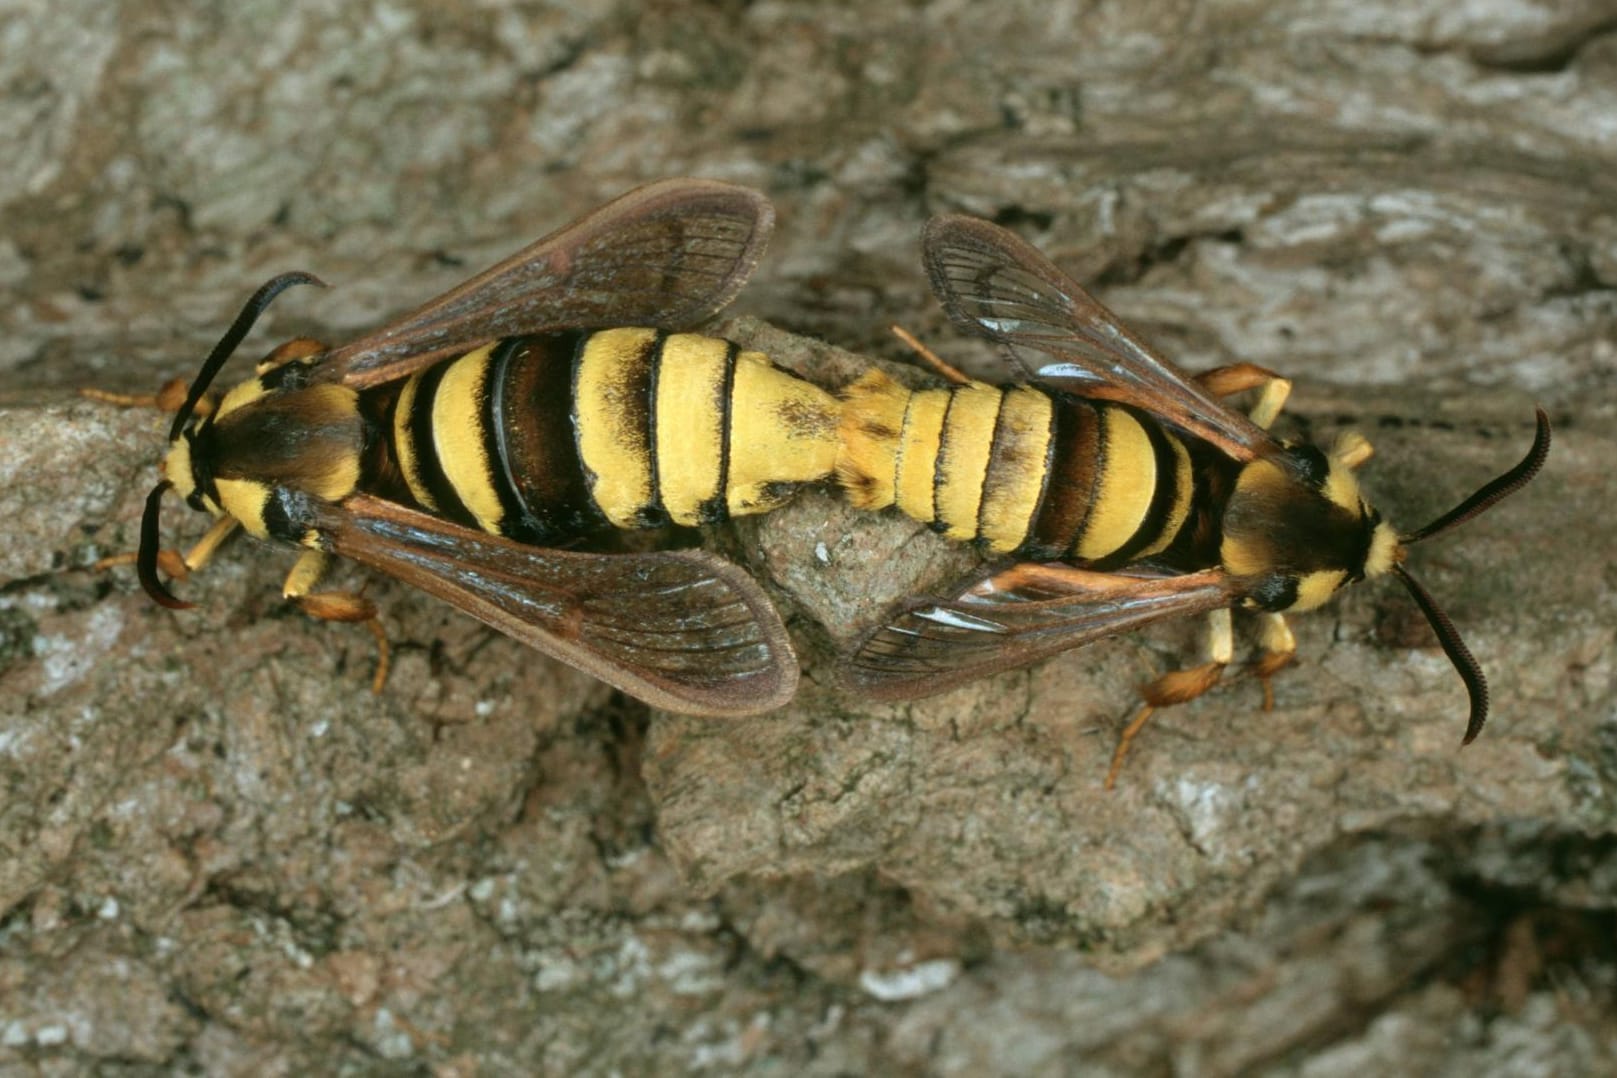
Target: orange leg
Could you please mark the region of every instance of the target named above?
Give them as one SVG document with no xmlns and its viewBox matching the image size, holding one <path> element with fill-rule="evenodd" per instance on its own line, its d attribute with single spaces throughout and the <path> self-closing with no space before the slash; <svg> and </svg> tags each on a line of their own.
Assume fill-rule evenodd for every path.
<svg viewBox="0 0 1617 1078">
<path fill-rule="evenodd" d="M 959 385 L 968 384 L 971 380 L 959 370 L 945 361 L 901 326 L 895 324 L 889 327 L 896 336 L 947 381 Z"/>
<path fill-rule="evenodd" d="M 87 399 L 122 407 L 148 407 L 171 413 L 177 413 L 184 402 L 188 387 L 181 379 L 174 379 L 165 383 L 157 392 L 150 394 L 124 394 L 88 387 L 79 389 L 79 394 Z M 211 404 L 204 408 L 204 402 L 199 402 L 197 413 L 204 415 L 211 411 Z"/>
<path fill-rule="evenodd" d="M 1156 709 L 1188 702 L 1204 694 L 1215 686 L 1233 657 L 1233 637 L 1231 613 L 1227 608 L 1210 612 L 1207 651 L 1209 661 L 1189 669 L 1169 671 L 1141 688 L 1143 705 L 1120 735 L 1105 781 L 1105 788 L 1110 791 L 1114 788 L 1132 743 Z"/>
<path fill-rule="evenodd" d="M 1259 651 L 1247 666 L 1247 671 L 1261 681 L 1264 694 L 1263 711 L 1273 711 L 1274 697 L 1271 680 L 1274 675 L 1291 664 L 1295 660 L 1296 642 L 1283 616 L 1277 613 L 1267 613 L 1259 616 Z"/>
<path fill-rule="evenodd" d="M 385 631 L 380 622 L 376 605 L 359 594 L 344 592 L 312 592 L 314 587 L 329 565 L 330 557 L 321 551 L 310 550 L 303 553 L 294 565 L 283 586 L 283 596 L 296 603 L 303 612 L 320 620 L 363 623 L 376 639 L 379 653 L 378 664 L 372 683 L 372 693 L 381 694 L 390 665 L 390 651 Z"/>
<path fill-rule="evenodd" d="M 1281 378 L 1277 372 L 1248 362 L 1242 362 L 1209 369 L 1194 375 L 1196 381 L 1215 396 L 1224 397 L 1247 390 L 1261 387 L 1267 383 Z"/>
<path fill-rule="evenodd" d="M 188 577 L 189 572 L 183 557 L 177 549 L 166 548 L 159 551 L 157 563 L 160 570 L 170 579 L 183 580 Z M 138 556 L 134 551 L 106 556 L 99 559 L 90 566 L 91 572 L 100 572 L 120 567 L 132 566 L 136 563 Z"/>
<path fill-rule="evenodd" d="M 169 579 L 186 580 L 190 573 L 203 567 L 227 538 L 234 533 L 240 522 L 229 516 L 218 518 L 200 540 L 182 557 L 177 549 L 168 548 L 158 551 L 158 567 Z M 133 552 L 104 557 L 91 566 L 92 571 L 103 571 L 115 567 L 135 564 L 138 555 Z"/>
<path fill-rule="evenodd" d="M 1196 376 L 1196 381 L 1215 396 L 1222 397 L 1252 389 L 1260 390 L 1259 399 L 1250 412 L 1251 420 L 1261 428 L 1267 429 L 1282 409 L 1291 389 L 1290 381 L 1263 367 L 1244 362 L 1207 370 Z"/>
<path fill-rule="evenodd" d="M 262 375 L 278 367 L 321 354 L 327 350 L 323 343 L 312 338 L 300 337 L 288 341 L 277 347 L 256 365 L 256 374 Z"/>
<path fill-rule="evenodd" d="M 971 591 L 983 595 L 1027 589 L 1040 589 L 1059 596 L 1088 596 L 1100 599 L 1124 600 L 1181 591 L 1193 587 L 1216 585 L 1221 578 L 1221 570 L 1207 570 L 1179 576 L 1139 577 L 1116 573 L 1096 571 L 1058 563 L 1018 562 L 978 583 Z"/>
</svg>

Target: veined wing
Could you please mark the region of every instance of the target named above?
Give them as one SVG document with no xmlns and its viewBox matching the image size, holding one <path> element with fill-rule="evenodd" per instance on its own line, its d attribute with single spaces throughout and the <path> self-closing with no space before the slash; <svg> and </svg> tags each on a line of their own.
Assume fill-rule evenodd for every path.
<svg viewBox="0 0 1617 1078">
<path fill-rule="evenodd" d="M 1276 444 L 1268 433 L 1216 399 L 1119 321 L 1115 315 L 1033 247 L 998 225 L 968 216 L 946 215 L 931 219 L 923 231 L 923 257 L 933 289 L 951 319 L 963 330 L 1002 343 L 1027 377 L 1077 395 L 1134 404 L 1242 461 L 1274 451 Z"/>
<path fill-rule="evenodd" d="M 780 707 L 791 699 L 800 673 L 790 641 L 771 603 L 753 580 L 732 564 L 703 551 L 591 554 L 536 547 L 466 528 L 364 494 L 335 505 L 312 502 L 310 519 L 330 551 L 386 573 L 443 600 L 508 635 L 572 665 L 652 705 L 688 715 L 746 716 Z"/>
<path fill-rule="evenodd" d="M 444 357 L 460 354 L 495 338 L 555 330 L 637 325 L 674 329 L 687 327 L 710 317 L 733 299 L 757 265 L 773 225 L 773 209 L 762 193 L 716 181 L 673 179 L 638 188 L 540 240 L 377 331 L 329 351 L 313 376 L 362 388 L 402 378 Z"/>
<path fill-rule="evenodd" d="M 1237 599 L 1230 581 L 1219 569 L 1169 577 L 1094 572 L 1063 565 L 1019 564 L 967 586 L 949 599 L 911 602 L 861 641 L 844 665 L 845 676 L 859 691 L 879 699 L 897 700 L 928 696 L 1001 671 L 1019 668 L 1056 653 L 1167 618 L 1200 613 L 1231 605 Z"/>
</svg>

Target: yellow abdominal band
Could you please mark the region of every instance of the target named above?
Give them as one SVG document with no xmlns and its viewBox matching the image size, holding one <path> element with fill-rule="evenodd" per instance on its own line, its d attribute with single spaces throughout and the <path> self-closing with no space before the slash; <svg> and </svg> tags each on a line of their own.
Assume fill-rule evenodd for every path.
<svg viewBox="0 0 1617 1078">
<path fill-rule="evenodd" d="M 767 511 L 786 502 L 799 484 L 822 481 L 832 474 L 838 461 L 840 402 L 822 389 L 772 365 L 762 353 L 751 351 L 737 355 L 730 409 L 727 505 L 731 516 Z"/>
<path fill-rule="evenodd" d="M 1149 437 L 1139 422 L 1121 408 L 1107 407 L 1101 413 L 1104 419 L 1104 469 L 1098 480 L 1095 499 L 1072 554 L 1080 560 L 1099 560 L 1115 552 L 1132 538 L 1145 518 L 1155 494 L 1157 478 L 1156 457 Z"/>
<path fill-rule="evenodd" d="M 444 475 L 480 528 L 491 533 L 499 533 L 504 513 L 494 482 L 493 468 L 486 448 L 483 416 L 486 402 L 489 361 L 493 346 L 489 344 L 452 362 L 443 375 L 433 399 L 431 424 L 434 451 Z"/>
<path fill-rule="evenodd" d="M 686 333 L 660 338 L 650 329 L 617 329 L 595 333 L 585 344 L 578 369 L 574 402 L 580 457 L 590 479 L 591 495 L 608 520 L 618 527 L 638 527 L 659 507 L 673 522 L 689 525 L 769 510 L 788 500 L 798 484 L 821 481 L 831 475 L 836 459 L 840 403 L 825 391 L 773 365 L 759 352 L 738 352 L 726 341 Z"/>
<path fill-rule="evenodd" d="M 654 503 L 652 448 L 649 439 L 649 403 L 647 393 L 658 333 L 654 328 L 609 329 L 591 335 L 584 344 L 577 366 L 574 403 L 579 455 L 588 475 L 591 496 L 608 520 L 616 527 L 630 529 L 642 526 L 640 515 Z"/>
<path fill-rule="evenodd" d="M 1049 396 L 1035 389 L 1020 387 L 1004 390 L 994 433 L 989 474 L 985 480 L 979 515 L 978 537 L 996 552 L 1009 552 L 1021 546 L 1028 538 L 1048 470 L 1053 405 Z"/>
</svg>

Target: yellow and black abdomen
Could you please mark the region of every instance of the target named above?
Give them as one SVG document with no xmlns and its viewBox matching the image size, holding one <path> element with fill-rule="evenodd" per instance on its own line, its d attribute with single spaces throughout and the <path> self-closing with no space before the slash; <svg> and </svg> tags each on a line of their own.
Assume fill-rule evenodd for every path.
<svg viewBox="0 0 1617 1078">
<path fill-rule="evenodd" d="M 912 391 L 873 371 L 847 389 L 838 477 L 856 505 L 870 509 L 892 505 L 955 540 L 978 542 L 990 550 L 1035 560 L 1060 559 L 1113 566 L 1161 552 L 1173 542 L 1188 519 L 1195 490 L 1192 462 L 1185 446 L 1157 423 L 1130 408 L 1053 393 L 1035 384 L 999 388 L 978 382 Z"/>
<path fill-rule="evenodd" d="M 801 484 L 825 479 L 834 468 L 840 403 L 824 391 L 773 365 L 762 355 L 721 339 L 638 328 L 561 333 L 502 340 L 413 375 L 399 391 L 389 428 L 394 460 L 411 496 L 425 508 L 455 520 L 526 542 L 545 543 L 610 526 L 630 528 L 708 523 L 776 507 Z"/>
</svg>

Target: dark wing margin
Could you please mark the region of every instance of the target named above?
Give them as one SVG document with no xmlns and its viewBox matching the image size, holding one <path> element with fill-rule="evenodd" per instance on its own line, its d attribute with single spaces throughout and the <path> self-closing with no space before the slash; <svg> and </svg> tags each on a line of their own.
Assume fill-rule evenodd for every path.
<svg viewBox="0 0 1617 1078">
<path fill-rule="evenodd" d="M 717 313 L 737 295 L 761 258 L 774 222 L 774 209 L 762 193 L 718 181 L 671 179 L 640 187 L 582 217 L 375 332 L 329 351 L 315 377 L 362 388 L 401 378 L 436 361 L 498 338 L 557 330 L 636 326 L 678 329 L 694 325 Z"/>
<path fill-rule="evenodd" d="M 1068 566 L 1023 563 L 975 581 L 950 598 L 909 602 L 863 639 L 843 663 L 843 677 L 857 691 L 880 700 L 902 700 L 932 695 L 989 675 L 1026 666 L 1045 657 L 1166 618 L 1196 614 L 1231 605 L 1238 598 L 1229 579 L 1220 569 L 1168 577 L 1093 572 Z"/>
<path fill-rule="evenodd" d="M 779 708 L 792 698 L 800 671 L 789 638 L 772 604 L 754 581 L 736 566 L 701 550 L 637 554 L 590 554 L 535 547 L 455 525 L 380 499 L 359 494 L 338 505 L 314 502 L 311 521 L 329 551 L 397 578 L 456 607 L 509 636 L 588 673 L 655 707 L 690 715 L 743 716 Z"/>
<path fill-rule="evenodd" d="M 1268 433 L 1206 392 L 1182 370 L 1164 358 L 1048 258 L 1014 234 L 987 221 L 959 214 L 933 217 L 923 229 L 923 258 L 933 291 L 953 322 L 964 331 L 1002 343 L 1027 377 L 1081 397 L 1105 399 L 1137 406 L 1208 442 L 1239 461 L 1273 452 L 1277 445 Z"/>
</svg>

